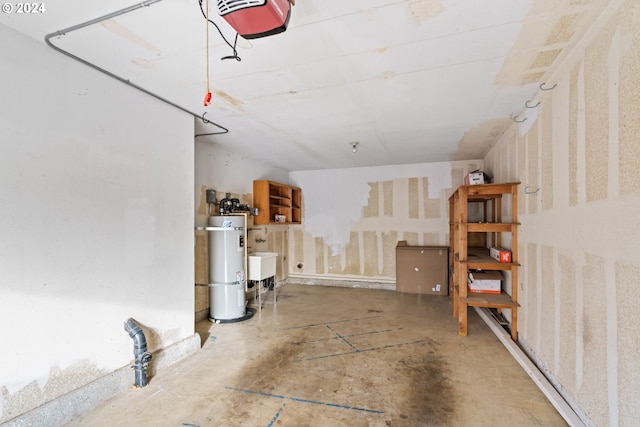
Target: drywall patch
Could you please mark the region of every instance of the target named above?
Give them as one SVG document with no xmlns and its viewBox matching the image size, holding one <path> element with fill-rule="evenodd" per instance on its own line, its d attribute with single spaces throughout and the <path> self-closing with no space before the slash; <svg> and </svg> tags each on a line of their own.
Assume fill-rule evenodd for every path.
<svg viewBox="0 0 640 427">
<path fill-rule="evenodd" d="M 527 179 L 524 185 L 529 187 L 530 191 L 535 191 L 539 186 L 539 160 L 538 156 L 539 136 L 538 127 L 534 126 L 527 136 L 527 163 L 528 167 L 527 174 Z M 528 213 L 533 214 L 537 212 L 538 202 L 538 193 L 527 198 L 528 204 Z"/>
<path fill-rule="evenodd" d="M 315 255 L 316 253 L 315 261 L 316 259 L 315 272 L 317 274 L 324 274 L 328 271 L 325 267 L 324 241 L 321 237 L 317 237 L 314 239 L 315 243 Z"/>
<path fill-rule="evenodd" d="M 206 319 L 208 316 L 208 310 L 210 306 L 209 295 L 209 286 L 194 286 L 195 290 L 194 292 L 195 304 L 195 313 L 199 313 L 206 310 L 207 314 Z"/>
<path fill-rule="evenodd" d="M 557 44 L 568 43 L 571 38 L 575 32 L 575 22 L 578 15 L 574 14 L 566 15 L 559 18 L 555 26 L 550 33 L 546 40 L 545 45 L 553 45 Z"/>
<path fill-rule="evenodd" d="M 464 168 L 460 167 L 457 167 L 452 169 L 451 174 L 452 188 L 456 188 L 463 184 L 464 182 L 464 177 L 466 173 Z"/>
<path fill-rule="evenodd" d="M 393 181 L 387 181 L 382 183 L 382 195 L 383 193 L 382 202 L 382 208 L 383 216 L 387 216 L 391 217 L 394 213 L 393 206 Z"/>
<path fill-rule="evenodd" d="M 441 200 L 428 197 L 428 178 L 423 178 L 422 181 L 421 201 L 422 201 L 424 210 L 423 217 L 436 219 L 441 217 L 440 206 Z"/>
<path fill-rule="evenodd" d="M 408 218 L 420 218 L 419 208 L 420 196 L 419 198 L 418 179 L 416 178 L 410 178 L 408 181 L 408 200 L 409 204 L 408 209 Z"/>
<path fill-rule="evenodd" d="M 147 69 L 154 69 L 155 65 L 149 61 L 145 59 L 141 58 L 135 58 L 131 61 L 135 64 L 138 65 L 142 68 Z"/>
<path fill-rule="evenodd" d="M 637 29 L 637 24 L 640 20 L 640 2 L 627 2 L 627 6 L 621 12 L 621 22 L 619 78 L 619 131 L 619 165 L 620 193 L 625 195 L 632 194 L 640 194 L 640 181 L 638 177 L 638 169 L 640 165 L 640 144 L 638 144 L 638 135 L 640 135 L 640 101 L 640 82 L 638 78 L 638 72 L 640 68 L 640 33 Z"/>
<path fill-rule="evenodd" d="M 208 272 L 207 239 L 206 231 L 196 230 L 195 233 L 195 252 L 194 256 L 195 270 L 195 284 L 208 284 Z"/>
<path fill-rule="evenodd" d="M 444 8 L 440 0 L 410 0 L 407 5 L 410 22 L 421 25 L 427 21 L 431 20 L 443 12 Z"/>
<path fill-rule="evenodd" d="M 554 277 L 555 273 L 554 252 L 554 248 L 546 245 L 541 245 L 541 273 L 542 277 L 541 284 L 541 289 L 542 293 L 540 302 L 540 306 L 544 308 L 545 315 L 541 316 L 541 345 L 539 349 L 540 354 L 543 360 L 550 361 L 554 361 L 555 331 L 555 317 L 551 315 L 555 310 L 555 282 Z"/>
<path fill-rule="evenodd" d="M 215 98 L 219 98 L 235 108 L 236 110 L 240 111 L 244 111 L 243 106 L 243 102 L 233 97 L 227 93 L 221 90 L 214 90 L 214 101 L 216 99 Z"/>
<path fill-rule="evenodd" d="M 374 231 L 367 231 L 363 233 L 364 259 L 364 268 L 363 275 L 370 277 L 376 276 L 378 273 L 378 253 L 377 236 Z"/>
<path fill-rule="evenodd" d="M 304 232 L 301 230 L 293 230 L 293 243 L 294 247 L 293 249 L 294 257 L 291 261 L 291 265 L 295 267 L 298 272 L 302 272 L 304 265 L 301 261 L 305 260 L 304 236 Z M 299 264 L 302 264 L 302 266 L 298 267 Z"/>
<path fill-rule="evenodd" d="M 208 216 L 207 210 L 206 197 L 206 190 L 209 188 L 205 185 L 202 185 L 201 187 L 199 200 L 198 209 L 198 214 L 203 216 L 206 215 Z"/>
<path fill-rule="evenodd" d="M 405 240 L 409 246 L 420 246 L 422 245 L 420 241 L 419 242 L 419 237 L 417 232 L 403 232 L 401 239 L 399 236 L 399 240 Z"/>
<path fill-rule="evenodd" d="M 608 156 L 609 135 L 609 112 L 607 54 L 613 35 L 612 28 L 607 27 L 594 41 L 585 58 L 584 64 L 585 88 L 585 127 L 586 143 L 585 150 L 586 174 L 585 178 L 586 186 L 586 197 L 589 202 L 606 199 L 608 191 L 608 164 L 606 160 Z"/>
<path fill-rule="evenodd" d="M 638 283 L 638 277 L 640 277 L 640 264 L 615 263 L 615 281 L 617 285 L 616 299 L 618 332 L 617 337 L 617 349 L 636 349 L 640 340 L 640 330 L 637 326 L 637 322 L 628 320 L 638 318 L 637 300 L 628 296 L 637 295 Z M 618 356 L 618 394 L 625 397 L 618 400 L 620 420 L 640 420 L 640 405 L 636 404 L 640 401 L 640 367 L 637 352 L 631 351 L 619 351 Z"/>
<path fill-rule="evenodd" d="M 352 232 L 350 236 L 350 243 L 346 247 L 345 262 L 343 265 L 343 274 L 354 275 L 360 275 L 360 249 L 358 233 Z"/>
<path fill-rule="evenodd" d="M 423 238 L 423 244 L 426 246 L 438 246 L 439 244 L 440 238 L 438 233 L 424 233 Z"/>
<path fill-rule="evenodd" d="M 542 190 L 541 195 L 541 204 L 542 210 L 550 210 L 553 206 L 554 195 L 553 192 L 553 144 L 552 131 L 553 127 L 552 102 L 546 102 L 540 107 L 542 110 L 541 143 L 541 167 L 540 186 Z"/>
<path fill-rule="evenodd" d="M 464 135 L 458 144 L 458 150 L 455 155 L 454 160 L 461 160 L 479 158 L 483 158 L 487 152 L 512 124 L 511 118 L 507 117 L 493 119 L 487 120 L 475 127 L 466 131 Z"/>
<path fill-rule="evenodd" d="M 577 354 L 576 339 L 576 265 L 572 258 L 563 254 L 558 254 L 558 266 L 560 270 L 560 281 L 559 285 L 561 294 L 560 316 L 561 320 L 560 339 L 560 366 L 557 376 L 562 379 L 564 386 L 574 396 L 577 390 L 576 377 L 576 358 Z"/>
<path fill-rule="evenodd" d="M 334 255 L 349 243 L 352 224 L 362 219 L 363 208 L 369 204 L 370 182 L 389 181 L 402 178 L 428 177 L 428 197 L 438 199 L 442 190 L 451 188 L 452 164 L 449 162 L 404 165 L 400 166 L 389 166 L 290 172 L 290 181 L 302 189 L 304 196 L 305 219 L 303 223 L 304 230 L 314 237 L 322 237 Z"/>
<path fill-rule="evenodd" d="M 388 80 L 393 79 L 396 75 L 396 73 L 392 71 L 384 71 L 381 78 L 384 80 Z"/>
<path fill-rule="evenodd" d="M 539 343 L 539 335 L 541 330 L 540 326 L 541 320 L 536 309 L 540 303 L 538 299 L 539 292 L 537 290 L 538 284 L 537 280 L 538 274 L 537 259 L 537 245 L 530 243 L 526 245 L 527 252 L 526 255 L 526 282 L 528 283 L 526 303 L 526 313 L 528 320 L 527 325 L 526 336 L 527 342 L 535 343 Z"/>
<path fill-rule="evenodd" d="M 540 69 L 549 67 L 551 65 L 561 52 L 561 49 L 554 49 L 556 50 L 551 50 L 540 52 L 536 57 L 533 64 L 531 66 L 532 69 Z"/>
<path fill-rule="evenodd" d="M 369 202 L 363 209 L 363 217 L 368 218 L 366 217 L 374 218 L 379 216 L 379 201 L 380 197 L 379 186 L 377 183 L 369 183 L 370 187 L 369 198 L 368 197 Z"/>
<path fill-rule="evenodd" d="M 520 114 L 515 117 L 518 122 L 518 128 L 520 135 L 526 135 L 536 122 L 538 117 L 538 108 L 526 108 Z M 537 100 L 531 100 L 529 103 L 535 105 L 536 102 L 537 104 Z"/>
<path fill-rule="evenodd" d="M 396 232 L 391 232 L 383 234 L 382 238 L 382 248 L 378 249 L 383 253 L 381 257 L 379 254 L 378 269 L 378 274 L 387 277 L 395 277 L 396 270 L 395 253 L 398 240 L 398 236 Z"/>
<path fill-rule="evenodd" d="M 107 30 L 118 36 L 128 40 L 133 43 L 148 50 L 153 53 L 160 57 L 162 51 L 156 47 L 136 34 L 131 30 L 113 19 L 110 19 L 104 22 L 100 25 Z"/>
<path fill-rule="evenodd" d="M 578 392 L 577 398 L 583 407 L 592 409 L 588 415 L 595 425 L 609 425 L 609 407 L 607 391 L 607 342 L 605 338 L 607 334 L 606 292 L 605 261 L 602 257 L 589 254 L 585 254 L 585 263 L 583 267 L 584 299 L 584 306 L 582 342 L 584 346 L 583 382 Z"/>
<path fill-rule="evenodd" d="M 569 136 L 568 141 L 569 163 L 569 204 L 574 207 L 578 202 L 578 179 L 577 175 L 578 171 L 577 152 L 578 141 L 579 107 L 579 92 L 581 89 L 581 67 L 576 67 L 571 73 L 570 82 L 571 80 L 569 95 Z"/>
</svg>

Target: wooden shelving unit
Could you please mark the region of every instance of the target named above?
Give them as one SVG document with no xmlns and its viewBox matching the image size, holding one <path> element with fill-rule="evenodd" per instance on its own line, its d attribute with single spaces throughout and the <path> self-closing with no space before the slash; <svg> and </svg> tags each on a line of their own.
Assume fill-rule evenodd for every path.
<svg viewBox="0 0 640 427">
<path fill-rule="evenodd" d="M 258 215 L 254 217 L 254 225 L 275 224 L 302 224 L 302 193 L 299 188 L 267 180 L 257 180 L 253 182 L 253 204 L 259 211 Z M 284 216 L 284 221 L 276 221 L 276 215 L 280 215 Z"/>
<path fill-rule="evenodd" d="M 459 187 L 449 200 L 450 206 L 450 255 L 449 264 L 451 273 L 449 285 L 454 316 L 458 318 L 460 335 L 467 336 L 467 311 L 469 306 L 511 310 L 511 319 L 510 330 L 512 339 L 517 342 L 518 280 L 518 242 L 517 238 L 518 222 L 517 192 L 519 183 L 503 183 L 499 184 L 464 185 Z M 507 294 L 503 289 L 501 294 L 469 294 L 467 287 L 468 270 L 490 270 L 509 271 L 511 275 L 511 294 Z M 485 244 L 490 241 L 490 246 L 503 247 L 502 233 L 511 233 L 511 263 L 500 262 L 490 257 L 488 248 L 484 246 L 470 246 L 469 242 L 476 241 L 478 232 L 486 234 Z M 469 222 L 469 207 L 471 203 L 482 203 L 482 220 L 478 222 Z M 504 195 L 510 195 L 510 222 L 503 222 L 502 213 L 503 208 L 502 199 Z"/>
</svg>

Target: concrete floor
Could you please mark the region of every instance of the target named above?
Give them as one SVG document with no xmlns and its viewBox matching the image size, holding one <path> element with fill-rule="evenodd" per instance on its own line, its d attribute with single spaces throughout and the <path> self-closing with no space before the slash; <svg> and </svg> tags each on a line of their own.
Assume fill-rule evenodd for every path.
<svg viewBox="0 0 640 427">
<path fill-rule="evenodd" d="M 90 412 L 70 422 L 67 426 L 180 426 L 193 427 L 226 426 L 332 426 L 565 426 L 565 422 L 536 386 L 473 310 L 469 314 L 469 337 L 459 337 L 448 297 L 401 294 L 391 291 L 286 284 L 278 290 L 278 301 L 274 307 L 271 292 L 263 301 L 264 306 L 251 320 L 229 324 L 198 323 L 195 328 L 202 338 L 202 350 L 151 378 L 146 388 L 128 390 Z"/>
</svg>

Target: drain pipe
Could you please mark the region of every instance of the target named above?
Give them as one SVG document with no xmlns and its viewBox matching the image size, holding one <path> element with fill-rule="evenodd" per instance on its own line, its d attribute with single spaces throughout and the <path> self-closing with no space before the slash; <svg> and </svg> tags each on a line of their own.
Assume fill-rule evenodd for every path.
<svg viewBox="0 0 640 427">
<path fill-rule="evenodd" d="M 134 353 L 135 359 L 132 368 L 135 369 L 135 387 L 142 388 L 147 385 L 147 366 L 152 357 L 151 353 L 147 351 L 147 342 L 143 331 L 133 319 L 129 318 L 124 325 L 125 330 L 133 340 L 134 344 Z"/>
</svg>

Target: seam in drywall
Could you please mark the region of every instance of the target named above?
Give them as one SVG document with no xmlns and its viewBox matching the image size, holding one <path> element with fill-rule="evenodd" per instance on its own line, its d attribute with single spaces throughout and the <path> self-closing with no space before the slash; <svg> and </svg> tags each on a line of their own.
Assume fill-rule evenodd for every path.
<svg viewBox="0 0 640 427">
<path fill-rule="evenodd" d="M 609 125 L 608 140 L 608 198 L 617 198 L 619 195 L 619 169 L 618 165 L 619 157 L 619 84 L 620 62 L 620 30 L 617 29 L 612 39 L 608 55 L 608 105 L 609 109 L 608 120 Z"/>
<path fill-rule="evenodd" d="M 584 61 L 581 61 L 579 65 L 576 90 L 577 102 L 576 139 L 577 166 L 576 171 L 577 175 L 576 179 L 577 185 L 577 205 L 583 205 L 586 200 L 586 185 L 585 181 L 586 173 L 586 113 L 585 87 L 584 66 Z"/>
<path fill-rule="evenodd" d="M 572 49 L 563 49 L 559 57 L 554 62 L 547 72 L 543 77 L 543 81 L 552 82 L 556 80 L 566 64 L 575 64 L 579 59 L 584 57 L 585 50 L 598 35 L 602 29 L 609 21 L 613 14 L 621 7 L 625 0 L 609 0 L 598 16 L 592 21 L 587 29 L 576 43 Z"/>
<path fill-rule="evenodd" d="M 604 271 L 606 295 L 606 313 L 607 323 L 606 328 L 607 334 L 607 352 L 607 388 L 609 415 L 609 426 L 618 426 L 619 422 L 618 376 L 619 372 L 618 367 L 618 332 L 616 278 L 615 264 L 613 260 L 605 258 Z"/>
</svg>

